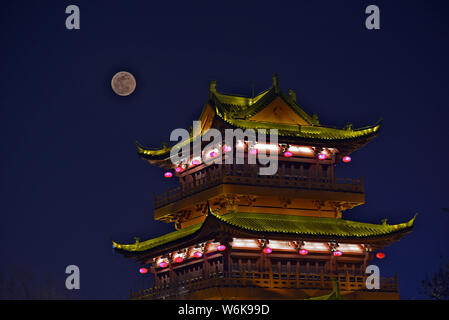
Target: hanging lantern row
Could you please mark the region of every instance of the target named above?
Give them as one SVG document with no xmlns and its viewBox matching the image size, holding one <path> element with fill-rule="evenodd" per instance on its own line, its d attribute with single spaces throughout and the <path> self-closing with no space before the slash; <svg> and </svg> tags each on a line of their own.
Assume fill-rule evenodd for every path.
<svg viewBox="0 0 449 320">
<path fill-rule="evenodd" d="M 300 249 L 298 252 L 299 254 L 304 256 L 307 255 L 308 255 L 309 251 L 306 249 Z M 343 253 L 339 250 L 332 251 L 332 253 L 335 256 L 342 256 Z M 268 247 L 267 247 L 263 249 L 263 252 L 267 254 L 272 253 L 272 249 Z M 381 257 L 380 259 L 382 259 Z"/>
<path fill-rule="evenodd" d="M 200 258 L 203 257 L 203 253 L 202 253 L 201 249 L 195 249 L 195 250 L 192 255 L 192 256 L 196 258 Z M 162 268 L 166 268 L 169 265 L 167 261 L 166 260 L 162 260 L 162 261 L 158 263 L 158 267 Z M 179 255 L 174 258 L 174 262 L 178 263 L 182 263 L 184 260 L 185 259 L 181 256 Z M 219 245 L 217 248 L 218 251 L 222 251 L 226 250 L 226 246 L 224 245 Z M 147 270 L 146 272 L 142 272 L 143 269 L 147 269 L 146 268 L 142 268 L 138 271 L 140 271 L 140 273 L 145 273 L 149 271 Z"/>
<path fill-rule="evenodd" d="M 200 258 L 204 255 L 203 254 L 200 250 L 196 250 L 192 255 L 196 258 Z M 158 265 L 158 267 L 162 268 L 166 268 L 168 266 L 168 262 L 164 260 L 162 260 Z M 332 250 L 332 252 L 333 256 L 338 257 L 343 255 L 342 251 L 338 250 Z M 303 248 L 298 251 L 299 254 L 303 256 L 308 255 L 309 251 L 308 250 Z M 376 254 L 376 258 L 380 259 L 384 259 L 386 256 L 384 252 L 377 252 Z M 263 247 L 263 253 L 268 254 L 272 253 L 273 249 L 269 247 L 265 247 L 264 249 Z M 185 260 L 182 256 L 178 256 L 173 260 L 177 263 L 181 263 Z M 226 250 L 226 246 L 222 244 L 216 247 L 218 251 L 224 251 Z M 148 273 L 148 269 L 144 267 L 143 267 L 139 269 L 140 274 L 144 274 Z"/>
<path fill-rule="evenodd" d="M 282 152 L 284 157 L 289 158 L 293 156 L 293 152 L 289 150 L 292 149 L 296 151 L 305 152 L 305 150 L 313 151 L 307 147 L 292 147 L 288 148 L 288 149 L 284 147 Z M 317 157 L 320 160 L 324 160 L 328 158 L 326 152 L 320 152 Z M 219 155 L 218 151 L 215 149 L 209 153 L 209 158 L 215 158 Z M 199 159 L 193 159 L 190 164 L 193 166 L 199 165 L 202 161 Z M 228 145 L 224 145 L 222 148 L 223 152 L 230 152 L 232 149 L 232 147 Z M 258 147 L 253 147 L 248 151 L 254 155 L 258 154 Z M 352 160 L 350 156 L 345 156 L 341 159 L 344 163 L 348 163 Z M 175 168 L 176 173 L 182 173 L 185 169 L 182 165 Z M 163 174 L 167 178 L 171 178 L 173 175 L 169 170 Z"/>
</svg>

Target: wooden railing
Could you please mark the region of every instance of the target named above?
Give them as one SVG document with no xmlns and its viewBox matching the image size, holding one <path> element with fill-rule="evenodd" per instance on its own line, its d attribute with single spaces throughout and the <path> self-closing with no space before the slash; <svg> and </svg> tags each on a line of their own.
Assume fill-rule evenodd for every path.
<svg viewBox="0 0 449 320">
<path fill-rule="evenodd" d="M 237 169 L 235 166 L 227 166 L 223 165 L 220 169 L 210 171 L 202 178 L 189 183 L 185 183 L 162 194 L 154 195 L 155 208 L 159 208 L 170 203 L 180 200 L 191 195 L 221 184 L 233 184 L 257 186 L 265 186 L 312 190 L 314 189 L 335 191 L 363 193 L 363 184 L 362 179 L 343 178 L 315 177 L 306 175 L 302 176 L 296 175 L 290 175 L 279 172 L 275 175 L 258 175 L 257 171 Z"/>
<path fill-rule="evenodd" d="M 315 289 L 332 290 L 333 286 L 333 278 L 337 278 L 339 282 L 339 287 L 341 292 L 350 291 L 362 291 L 367 290 L 366 285 L 367 276 L 363 275 L 352 275 L 348 274 L 342 275 L 316 274 L 297 274 L 275 273 L 249 272 L 233 272 L 227 275 L 219 273 L 205 277 L 200 276 L 196 278 L 182 281 L 178 281 L 167 284 L 130 293 L 130 299 L 161 299 L 181 297 L 186 294 L 214 287 L 254 287 L 274 289 Z M 381 277 L 380 282 L 380 288 L 376 291 L 389 292 L 398 292 L 398 284 L 397 277 Z"/>
</svg>

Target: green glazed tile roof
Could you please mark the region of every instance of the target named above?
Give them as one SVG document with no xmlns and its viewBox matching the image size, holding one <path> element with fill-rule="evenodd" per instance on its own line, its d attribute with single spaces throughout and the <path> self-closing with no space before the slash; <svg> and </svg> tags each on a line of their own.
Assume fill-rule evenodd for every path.
<svg viewBox="0 0 449 320">
<path fill-rule="evenodd" d="M 355 237 L 369 237 L 385 235 L 414 226 L 413 225 L 414 218 L 406 223 L 394 225 L 382 224 L 373 224 L 333 218 L 311 217 L 301 216 L 285 215 L 235 212 L 220 216 L 216 216 L 219 220 L 236 227 L 247 230 L 258 232 L 281 233 L 316 236 Z"/>
<path fill-rule="evenodd" d="M 202 223 L 198 224 L 169 233 L 162 236 L 141 242 L 137 242 L 133 244 L 120 244 L 113 241 L 113 248 L 120 249 L 126 251 L 144 251 L 166 244 L 188 236 L 196 232 L 202 225 Z"/>
<path fill-rule="evenodd" d="M 245 230 L 260 233 L 275 233 L 308 236 L 320 236 L 340 238 L 366 238 L 386 235 L 412 228 L 416 215 L 409 222 L 394 225 L 382 224 L 372 224 L 333 218 L 328 218 L 282 215 L 272 214 L 235 212 L 220 216 L 210 212 L 209 214 L 224 223 Z M 142 242 L 138 242 L 133 244 L 121 244 L 113 242 L 114 248 L 120 249 L 126 251 L 144 251 L 176 241 L 193 234 L 199 230 L 203 224 L 200 223 L 159 237 Z"/>
<path fill-rule="evenodd" d="M 323 141 L 338 141 L 356 139 L 367 137 L 377 134 L 380 128 L 380 124 L 357 129 L 339 129 L 320 125 L 319 121 L 305 112 L 292 98 L 277 87 L 274 86 L 269 89 L 252 98 L 229 95 L 219 93 L 214 90 L 210 93 L 209 103 L 214 110 L 216 115 L 231 126 L 244 129 L 277 129 L 280 137 L 290 137 L 302 139 Z M 286 102 L 289 107 L 308 123 L 308 125 L 294 125 L 248 120 L 253 116 L 262 110 L 273 101 L 276 97 L 280 97 Z M 146 149 L 139 145 L 137 145 L 139 155 L 146 158 L 161 159 L 165 158 L 169 155 L 171 148 L 166 146 L 159 149 Z M 193 137 L 181 143 L 190 143 Z"/>
<path fill-rule="evenodd" d="M 253 98 L 247 98 L 222 94 L 215 91 L 211 94 L 210 104 L 215 107 L 218 115 L 222 118 L 227 120 L 234 119 L 247 119 L 255 115 L 262 110 L 277 97 L 281 97 L 287 104 L 287 105 L 310 125 L 319 125 L 318 121 L 310 116 L 290 97 L 277 87 L 272 87 Z"/>
<path fill-rule="evenodd" d="M 318 126 L 300 126 L 281 124 L 276 124 L 265 122 L 245 120 L 235 119 L 224 120 L 233 126 L 245 129 L 278 129 L 278 134 L 281 136 L 288 136 L 308 139 L 327 140 L 342 140 L 353 139 L 371 135 L 377 133 L 380 127 L 380 124 L 355 130 L 336 129 L 334 128 Z"/>
</svg>

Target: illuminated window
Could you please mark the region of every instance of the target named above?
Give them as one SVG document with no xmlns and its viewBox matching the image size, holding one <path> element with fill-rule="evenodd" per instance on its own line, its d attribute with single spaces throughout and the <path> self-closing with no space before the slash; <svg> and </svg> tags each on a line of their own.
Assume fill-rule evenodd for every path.
<svg viewBox="0 0 449 320">
<path fill-rule="evenodd" d="M 329 247 L 326 243 L 316 242 L 304 242 L 304 244 L 303 248 L 309 251 L 317 251 L 324 252 L 329 251 Z"/>
<path fill-rule="evenodd" d="M 343 252 L 354 253 L 362 253 L 363 251 L 363 250 L 360 245 L 356 244 L 339 244 L 338 249 Z"/>
<path fill-rule="evenodd" d="M 289 241 L 269 240 L 269 247 L 273 249 L 282 250 L 290 250 L 294 251 L 296 249 L 291 246 Z"/>
<path fill-rule="evenodd" d="M 294 152 L 309 153 L 309 154 L 313 152 L 312 148 L 308 147 L 292 146 L 291 145 L 288 149 L 289 151 Z"/>
<path fill-rule="evenodd" d="M 241 248 L 258 248 L 260 247 L 256 240 L 254 239 L 247 239 L 237 238 L 233 238 L 232 247 Z"/>
</svg>

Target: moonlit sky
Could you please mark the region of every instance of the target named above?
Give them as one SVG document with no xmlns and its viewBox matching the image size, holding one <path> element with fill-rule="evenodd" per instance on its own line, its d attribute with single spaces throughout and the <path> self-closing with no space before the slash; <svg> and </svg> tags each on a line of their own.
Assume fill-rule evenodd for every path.
<svg viewBox="0 0 449 320">
<path fill-rule="evenodd" d="M 138 273 L 138 265 L 112 252 L 110 239 L 131 243 L 135 235 L 144 240 L 173 230 L 173 226 L 152 220 L 153 194 L 172 186 L 175 182 L 164 179 L 162 171 L 138 158 L 134 142 L 138 141 L 148 147 L 157 147 L 168 141 L 172 129 L 190 127 L 199 116 L 208 96 L 209 81 L 216 80 L 218 92 L 250 95 L 253 85 L 257 93 L 271 86 L 272 73 L 278 73 L 282 90 L 295 89 L 300 104 L 306 112 L 319 114 L 321 123 L 343 127 L 350 121 L 357 128 L 384 119 L 381 136 L 353 155 L 351 164 L 337 170 L 340 177 L 364 177 L 366 204 L 344 213 L 344 218 L 375 223 L 386 217 L 391 224 L 407 221 L 419 211 L 414 232 L 384 250 L 387 256 L 380 264 L 382 276 L 399 275 L 401 298 L 419 298 L 420 282 L 426 274 L 437 269 L 440 254 L 448 258 L 449 214 L 440 208 L 449 207 L 448 132 L 449 78 L 448 1 L 334 1 L 256 2 L 200 1 L 164 4 L 147 1 L 75 1 L 81 11 L 81 30 L 65 29 L 65 9 L 72 1 L 46 1 L 3 2 L 0 10 L 1 58 L 0 100 L 1 176 L 0 272 L 6 276 L 18 272 L 24 276 L 49 277 L 56 289 L 64 291 L 65 267 L 70 264 L 79 265 L 81 272 L 81 290 L 69 293 L 72 298 L 127 298 L 131 287 L 136 289 L 151 282 Z M 123 98 L 113 93 L 110 84 L 112 76 L 123 69 L 136 76 L 137 86 L 133 95 Z M 381 9 L 381 31 L 367 31 L 364 25 L 365 7 L 376 3 Z"/>
</svg>

